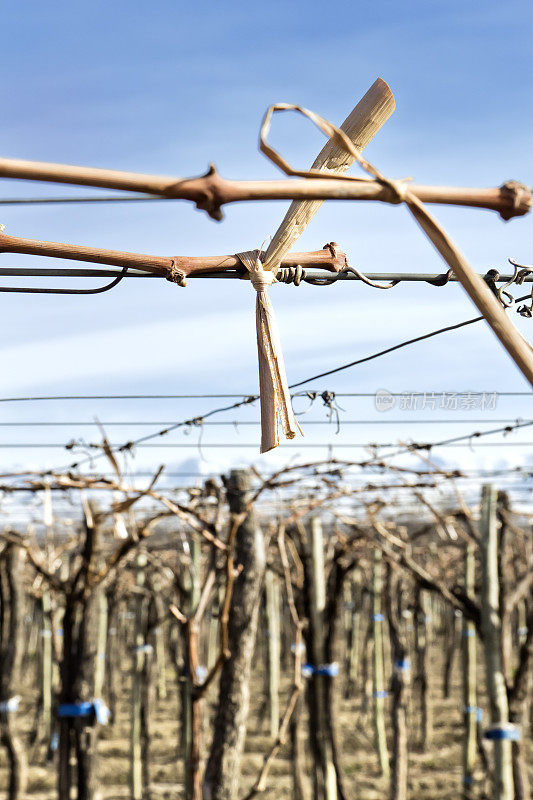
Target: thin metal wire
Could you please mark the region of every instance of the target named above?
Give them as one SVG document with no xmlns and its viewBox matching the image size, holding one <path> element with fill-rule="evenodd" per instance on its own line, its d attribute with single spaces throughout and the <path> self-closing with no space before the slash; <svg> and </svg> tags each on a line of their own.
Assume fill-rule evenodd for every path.
<svg viewBox="0 0 533 800">
<path fill-rule="evenodd" d="M 185 399 L 209 399 L 246 397 L 250 395 L 244 393 L 236 394 L 152 394 L 110 395 L 59 395 L 37 396 L 18 396 L 0 398 L 0 402 L 30 402 L 53 401 L 110 400 L 151 400 L 162 399 L 166 400 Z"/>
<path fill-rule="evenodd" d="M 118 453 L 130 452 L 136 447 L 158 437 L 166 435 L 172 431 L 181 428 L 189 428 L 202 425 L 205 420 L 211 416 L 238 408 L 255 402 L 259 399 L 259 395 L 251 395 L 233 404 L 214 409 L 196 417 L 176 423 L 159 431 L 129 441 L 120 446 L 112 448 L 113 452 Z M 440 329 L 406 341 L 369 356 L 341 366 L 290 385 L 290 389 L 296 388 L 317 379 L 349 368 L 361 363 L 367 362 L 416 342 L 424 340 L 448 331 L 455 330 L 482 320 L 483 315 L 470 320 Z M 102 451 L 94 456 L 90 455 L 67 466 L 66 469 L 74 469 L 105 455 Z M 526 298 L 527 296 L 516 300 L 517 303 Z M 326 393 L 319 395 L 323 398 Z M 331 393 L 334 399 L 335 395 Z M 472 437 L 463 437 L 467 439 Z"/>
<path fill-rule="evenodd" d="M 323 372 L 310 377 L 301 381 L 294 383 L 289 386 L 291 389 L 300 387 L 312 381 L 317 380 L 336 373 L 360 364 L 368 362 L 412 344 L 431 338 L 437 335 L 462 328 L 480 321 L 484 319 L 483 315 L 449 326 L 431 332 L 405 341 L 380 351 L 376 353 Z M 516 304 L 521 301 L 527 299 L 529 295 L 515 299 Z"/>
<path fill-rule="evenodd" d="M 93 427 L 99 424 L 106 428 L 115 427 L 139 427 L 173 425 L 173 421 L 98 421 L 58 421 L 46 421 L 34 421 L 0 422 L 0 428 L 51 427 Z M 342 425 L 384 425 L 393 424 L 404 425 L 470 424 L 512 423 L 515 419 L 477 419 L 473 418 L 459 419 L 435 419 L 429 417 L 425 419 L 411 419 L 407 416 L 403 419 L 361 419 L 353 420 L 341 419 Z M 259 420 L 225 421 L 205 421 L 204 426 L 225 427 L 257 426 L 261 424 Z M 329 420 L 306 420 L 306 426 L 313 425 L 332 425 L 335 421 Z"/>
<path fill-rule="evenodd" d="M 204 399 L 229 399 L 250 397 L 252 393 L 219 394 L 210 393 L 208 394 L 146 394 L 124 395 L 61 395 L 0 397 L 0 402 L 29 402 L 56 401 L 111 400 L 147 400 Z M 402 397 L 406 395 L 420 397 L 430 394 L 439 396 L 448 393 L 445 391 L 432 390 L 424 392 L 420 391 L 414 392 L 389 392 L 390 397 Z M 375 398 L 377 392 L 335 392 L 335 397 Z M 499 397 L 510 397 L 531 396 L 533 392 L 504 392 L 493 391 L 484 393 Z M 293 393 L 292 397 L 301 397 L 308 396 L 308 391 Z"/>
<path fill-rule="evenodd" d="M 511 479 L 522 477 L 526 479 L 533 477 L 533 468 L 529 469 L 524 466 L 502 469 L 460 469 L 460 475 L 453 476 L 455 480 L 476 480 L 487 477 L 507 477 Z M 215 470 L 204 472 L 197 471 L 167 472 L 165 471 L 161 474 L 160 479 L 166 478 L 187 476 L 188 477 L 205 477 L 218 475 L 220 471 Z M 131 472 L 131 477 L 148 477 L 152 478 L 156 470 L 145 469 L 135 470 Z M 6 473 L 0 474 L 0 479 L 13 478 L 20 478 L 25 476 L 34 474 L 31 469 L 26 472 Z M 116 472 L 105 471 L 92 474 L 87 473 L 85 477 L 104 478 L 109 477 L 116 478 Z M 400 489 L 405 484 L 397 484 Z M 417 474 L 415 469 L 412 474 Z M 426 471 L 422 474 L 427 475 Z"/>
<path fill-rule="evenodd" d="M 309 382 L 317 380 L 344 370 L 373 360 L 382 356 L 393 352 L 407 346 L 433 337 L 440 334 L 458 329 L 475 323 L 483 319 L 482 315 L 453 325 L 444 327 L 435 331 L 413 338 L 397 344 L 373 354 L 326 371 L 314 375 L 301 381 L 291 384 L 289 388 L 297 388 L 304 385 Z"/>
<path fill-rule="evenodd" d="M 5 277 L 61 277 L 65 278 L 110 277 L 116 277 L 122 275 L 123 270 L 116 268 L 59 268 L 13 267 L 0 267 L 0 276 Z M 138 268 L 128 268 L 128 273 L 123 277 L 132 278 L 140 277 L 143 278 L 160 278 L 165 276 L 149 272 L 144 272 Z"/>
<path fill-rule="evenodd" d="M 5 293 L 20 293 L 43 294 L 70 295 L 92 295 L 106 292 L 111 290 L 121 282 L 128 272 L 128 268 L 124 267 L 118 276 L 104 286 L 91 289 L 69 289 L 59 288 L 19 287 L 0 287 L 0 292 Z"/>
<path fill-rule="evenodd" d="M 408 484 L 382 485 L 378 482 L 362 486 L 356 485 L 355 490 L 371 493 L 384 491 L 411 490 L 421 484 L 412 485 Z M 159 477 L 158 485 L 165 478 L 170 479 L 187 477 L 208 478 L 217 476 L 221 473 L 214 472 L 180 472 L 164 473 Z M 10 494 L 16 492 L 36 492 L 35 486 L 13 485 L 1 484 L 0 491 L 6 492 Z M 533 492 L 533 486 L 529 485 L 511 483 L 505 485 L 506 490 Z M 486 476 L 468 476 L 454 477 L 454 481 L 473 481 L 478 482 L 480 477 L 486 477 L 496 474 L 488 472 Z M 130 480 L 143 477 L 153 477 L 153 472 L 147 470 L 130 473 Z M 63 493 L 69 490 L 60 485 L 51 485 L 49 489 Z M 98 473 L 97 478 L 116 478 L 116 473 Z M 429 489 L 437 489 L 441 488 L 436 482 L 424 486 Z M 176 491 L 185 490 L 190 487 L 169 487 Z M 509 479 L 514 479 L 517 477 L 510 474 Z M 533 477 L 532 472 L 526 477 Z"/>
<path fill-rule="evenodd" d="M 330 442 L 314 443 L 298 443 L 297 448 L 328 448 L 335 449 L 340 448 L 344 449 L 349 448 L 384 448 L 395 447 L 397 443 L 374 443 L 370 442 L 350 443 L 334 443 Z M 493 432 L 488 430 L 487 432 L 472 434 L 448 440 L 444 442 L 413 444 L 403 449 L 401 453 L 419 450 L 430 450 L 436 447 L 447 447 L 470 446 L 468 442 L 461 443 L 461 440 L 471 440 L 474 436 L 479 437 Z M 0 443 L 0 449 L 66 449 L 65 443 Z M 179 443 L 159 442 L 135 444 L 135 448 L 150 449 L 168 448 L 183 449 L 198 449 L 198 442 L 177 442 Z M 233 442 L 229 443 L 216 443 L 202 444 L 202 448 L 220 449 L 233 448 L 252 448 L 257 449 L 257 443 L 246 443 Z M 509 446 L 514 447 L 533 447 L 533 442 L 504 442 L 484 443 L 476 444 L 476 446 L 491 447 Z M 294 449 L 294 445 L 289 443 L 280 443 L 279 447 L 290 447 Z M 100 450 L 101 444 L 91 444 L 87 445 Z M 383 454 L 380 458 L 388 457 L 399 453 Z M 117 447 L 112 450 L 117 453 Z M 97 458 L 98 454 L 91 459 Z"/>
<path fill-rule="evenodd" d="M 312 271 L 302 270 L 299 283 L 302 280 L 313 285 L 330 285 L 340 280 L 348 278 L 350 276 L 354 279 L 359 280 L 372 287 L 383 290 L 391 289 L 399 283 L 401 279 L 397 278 L 393 279 L 388 283 L 382 283 L 373 279 L 367 274 L 365 274 L 353 267 L 348 266 L 333 274 L 326 272 L 323 278 L 318 279 L 314 278 L 309 274 Z"/>
<path fill-rule="evenodd" d="M 362 273 L 351 267 L 337 273 L 316 269 L 306 269 L 300 280 L 315 285 L 327 285 L 342 281 L 360 281 L 379 289 L 389 288 L 401 282 L 421 282 L 440 287 L 457 282 L 457 278 L 447 273 L 416 273 L 410 272 Z M 119 269 L 105 268 L 54 268 L 10 267 L 0 267 L 0 277 L 57 277 L 72 278 L 117 277 L 122 274 Z M 242 273 L 234 270 L 223 272 L 192 273 L 186 279 L 229 279 L 242 280 Z M 164 275 L 145 272 L 138 268 L 129 268 L 126 278 L 149 278 L 162 279 Z M 511 284 L 514 274 L 499 274 L 495 281 Z M 533 274 L 525 276 L 520 283 L 533 283 Z M 390 282 L 390 285 L 383 285 L 379 282 Z M 484 274 L 478 273 L 479 277 L 486 278 Z"/>
<path fill-rule="evenodd" d="M 482 437 L 502 433 L 506 435 L 518 429 L 533 426 L 533 421 L 527 421 L 517 420 L 515 424 L 482 432 L 476 431 L 469 434 L 439 441 L 431 443 L 410 443 L 391 453 L 380 454 L 380 458 L 389 458 L 398 455 L 402 455 L 419 450 L 430 452 L 436 447 L 453 446 L 461 442 L 468 442 L 469 446 L 473 444 L 475 439 L 476 446 L 479 446 L 477 440 Z M 508 442 L 502 442 L 497 446 L 528 446 L 528 443 Z"/>
<path fill-rule="evenodd" d="M 528 469 L 522 466 L 505 469 L 483 470 L 474 470 L 462 469 L 460 475 L 454 476 L 454 480 L 462 481 L 465 480 L 479 480 L 479 478 L 494 477 L 506 477 L 510 479 L 514 479 L 522 477 L 525 481 L 533 477 L 533 469 Z M 219 471 L 214 470 L 205 472 L 195 471 L 173 472 L 163 472 L 160 477 L 160 481 L 165 478 L 185 477 L 206 477 L 219 475 Z M 142 469 L 131 472 L 131 477 L 153 477 L 155 470 Z M 27 473 L 8 473 L 0 476 L 2 478 L 19 478 L 33 473 L 30 469 Z M 116 479 L 116 472 L 97 472 L 92 477 L 102 478 L 111 477 Z M 398 489 L 405 486 L 402 484 L 398 484 Z M 87 473 L 86 477 L 91 477 L 91 475 Z M 379 489 L 379 484 L 376 484 L 376 488 Z"/>
</svg>

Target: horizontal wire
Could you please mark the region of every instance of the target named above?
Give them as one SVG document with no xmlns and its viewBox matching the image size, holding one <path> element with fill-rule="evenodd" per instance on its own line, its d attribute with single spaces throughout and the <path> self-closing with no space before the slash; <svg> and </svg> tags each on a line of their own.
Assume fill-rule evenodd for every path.
<svg viewBox="0 0 533 800">
<path fill-rule="evenodd" d="M 510 479 L 518 477 L 528 478 L 533 477 L 533 465 L 529 467 L 520 465 L 520 466 L 498 469 L 480 469 L 472 468 L 460 469 L 460 475 L 454 476 L 454 480 L 475 480 L 488 477 L 506 477 Z M 204 472 L 196 471 L 162 472 L 159 479 L 171 477 L 203 477 L 219 475 L 221 470 L 214 470 Z M 152 469 L 127 469 L 128 477 L 153 477 L 159 466 Z M 94 473 L 86 473 L 85 477 L 97 479 L 107 477 L 116 478 L 116 472 L 109 471 Z M 21 477 L 34 474 L 31 469 L 26 472 L 6 473 L 0 473 L 0 479 Z M 413 474 L 428 477 L 427 471 L 418 472 L 414 469 Z M 355 466 L 361 467 L 360 463 L 345 467 L 347 470 Z M 372 473 L 377 477 L 378 473 Z M 434 477 L 439 478 L 438 473 Z M 365 477 L 365 483 L 369 482 Z M 348 477 L 357 477 L 352 475 Z"/>
<path fill-rule="evenodd" d="M 108 277 L 166 279 L 165 273 L 158 274 L 146 272 L 142 272 L 141 268 L 129 268 L 123 276 L 120 270 L 107 268 L 56 268 L 0 267 L 0 277 L 26 277 L 99 278 Z M 404 282 L 418 282 L 431 283 L 443 277 L 441 273 L 396 272 L 378 273 L 365 273 L 364 277 L 370 280 L 399 283 Z M 305 276 L 302 280 L 308 279 L 334 283 L 340 281 L 364 281 L 360 275 L 348 272 L 333 273 L 327 270 L 315 269 L 305 269 Z M 229 270 L 224 272 L 212 272 L 194 273 L 187 275 L 187 279 L 231 279 L 242 280 L 248 277 L 237 270 Z M 495 278 L 496 282 L 511 282 L 514 276 L 510 274 L 502 274 Z M 437 284 L 437 288 L 442 288 L 450 283 L 458 283 L 458 278 L 452 274 L 441 287 Z M 527 275 L 522 279 L 522 283 L 533 283 L 533 275 Z M 483 279 L 486 275 L 478 273 L 479 277 Z"/>
<path fill-rule="evenodd" d="M 146 399 L 150 400 L 159 399 L 209 399 L 249 397 L 247 393 L 240 393 L 238 394 L 152 394 L 102 395 L 54 395 L 32 396 L 17 396 L 0 398 L 0 402 L 14 402 L 59 401 L 98 400 L 133 400 Z"/>
<path fill-rule="evenodd" d="M 208 399 L 222 399 L 249 398 L 253 393 L 217 394 L 141 394 L 109 395 L 53 395 L 0 397 L 0 402 L 74 401 L 89 400 L 139 400 Z M 466 394 L 473 395 L 487 395 L 501 397 L 533 396 L 533 391 L 523 392 L 473 391 L 454 392 L 437 390 L 430 391 L 402 392 L 386 392 L 389 397 L 412 397 L 439 396 L 453 394 L 458 396 Z M 376 398 L 376 391 L 372 392 L 334 392 L 335 398 L 346 398 L 350 397 L 363 398 Z M 291 395 L 295 397 L 307 397 L 307 391 Z"/>
<path fill-rule="evenodd" d="M 158 443 L 143 443 L 134 445 L 135 449 L 140 448 L 193 448 L 199 450 L 203 450 L 207 448 L 253 448 L 258 449 L 258 443 L 200 443 L 194 442 L 188 443 L 180 442 L 176 443 L 160 442 Z M 338 443 L 326 442 L 313 444 L 313 443 L 298 443 L 297 448 L 330 448 L 334 449 L 343 448 L 380 448 L 395 447 L 397 443 L 376 443 L 372 442 L 350 443 Z M 471 446 L 467 443 L 457 444 L 460 439 L 470 440 L 474 437 L 478 437 L 485 434 L 478 433 L 452 439 L 448 441 L 435 443 L 413 444 L 406 448 L 404 452 L 421 449 L 431 449 L 439 447 Z M 0 443 L 0 449 L 29 449 L 46 448 L 55 449 L 59 448 L 66 449 L 66 445 L 62 443 Z M 475 441 L 475 446 L 494 447 L 504 446 L 515 447 L 533 446 L 533 442 L 511 442 L 479 443 Z M 279 443 L 278 447 L 290 447 L 294 448 L 294 444 Z M 88 456 L 87 461 L 100 457 L 104 453 L 98 453 L 92 459 Z M 81 447 L 99 447 L 101 446 L 82 444 Z M 379 457 L 389 457 L 398 453 L 384 455 Z M 116 448 L 112 448 L 115 453 Z"/>
<path fill-rule="evenodd" d="M 100 425 L 106 427 L 144 427 L 153 425 L 158 426 L 175 424 L 171 421 L 99 421 L 32 421 L 0 422 L 0 428 L 49 427 L 94 427 Z M 338 424 L 342 426 L 347 425 L 428 424 L 480 424 L 513 423 L 516 418 L 504 419 L 440 419 L 374 419 L 346 420 L 340 417 Z M 229 421 L 219 421 L 205 421 L 204 426 L 222 427 L 260 426 L 260 421 L 239 420 Z M 313 420 L 305 419 L 306 427 L 310 425 L 338 425 L 336 420 Z"/>
<path fill-rule="evenodd" d="M 371 492 L 387 490 L 394 491 L 398 489 L 411 490 L 417 488 L 417 484 L 412 485 L 402 484 L 381 486 L 380 484 L 372 483 L 354 486 L 354 491 L 361 492 Z M 221 474 L 216 472 L 209 473 L 191 472 L 183 472 L 179 473 L 173 473 L 163 474 L 158 482 L 158 485 L 163 477 L 172 478 L 195 477 L 202 478 L 215 477 Z M 533 491 L 533 485 L 530 486 L 521 484 L 505 484 L 506 490 L 519 491 Z M 35 486 L 14 485 L 9 487 L 7 491 L 30 492 L 35 492 Z M 137 472 L 130 476 L 130 478 L 143 477 L 153 477 L 153 473 L 146 471 L 144 472 Z M 55 486 L 49 486 L 52 491 L 64 492 L 70 488 L 75 487 Z M 428 490 L 439 490 L 443 487 L 436 482 L 434 485 L 426 485 L 424 488 Z M 101 478 L 106 475 L 117 478 L 115 473 L 104 473 L 97 476 Z M 176 490 L 185 490 L 189 487 L 175 487 Z M 479 477 L 473 477 L 467 480 L 479 481 Z M 5 489 L 7 485 L 0 486 L 0 492 Z M 461 479 L 454 478 L 454 480 L 465 480 L 465 478 Z M 93 490 L 98 492 L 98 487 Z M 529 477 L 533 476 L 532 472 Z"/>
<path fill-rule="evenodd" d="M 451 330 L 455 330 L 462 327 L 483 320 L 484 316 L 480 316 L 451 326 L 445 327 L 421 336 L 410 339 L 371 355 L 289 385 L 289 389 L 297 388 L 305 384 L 323 377 L 375 359 L 409 345 Z M 255 402 L 259 399 L 259 395 L 251 395 L 247 398 L 237 403 L 207 412 L 194 419 L 173 424 L 165 430 L 137 438 L 134 442 L 119 447 L 117 451 L 122 451 L 167 433 L 182 427 L 198 424 L 201 419 L 202 424 L 210 416 L 232 410 L 238 407 Z M 518 302 L 528 296 L 515 301 Z"/>
<path fill-rule="evenodd" d="M 429 452 L 434 448 L 439 447 L 455 446 L 458 442 L 468 441 L 470 445 L 474 444 L 474 439 L 477 446 L 484 446 L 482 445 L 477 445 L 477 439 L 484 436 L 497 434 L 501 433 L 505 435 L 515 430 L 533 425 L 533 421 L 517 421 L 514 425 L 501 428 L 492 429 L 488 431 L 475 431 L 469 434 L 439 441 L 431 443 L 414 443 L 404 446 L 392 453 L 381 454 L 380 458 L 389 458 L 397 455 L 401 455 L 418 450 L 425 450 Z M 529 443 L 507 442 L 501 442 L 498 446 L 525 446 Z"/>
<path fill-rule="evenodd" d="M 455 330 L 482 320 L 483 315 L 454 325 L 448 326 L 412 339 L 407 340 L 398 344 L 369 356 L 348 363 L 290 385 L 290 389 L 296 388 L 312 381 L 326 376 L 375 359 L 409 345 L 449 331 Z M 252 395 L 238 402 L 212 410 L 189 420 L 182 421 L 157 432 L 143 436 L 117 447 L 112 448 L 113 453 L 129 451 L 133 448 L 155 438 L 166 434 L 181 427 L 188 427 L 202 423 L 209 417 L 255 402 L 259 399 L 259 395 Z M 71 464 L 67 468 L 77 468 L 92 460 L 90 455 L 84 459 Z M 529 295 L 515 299 L 515 303 L 528 299 Z M 102 452 L 96 457 L 102 457 L 106 454 Z M 467 439 L 472 437 L 463 437 Z"/>
</svg>

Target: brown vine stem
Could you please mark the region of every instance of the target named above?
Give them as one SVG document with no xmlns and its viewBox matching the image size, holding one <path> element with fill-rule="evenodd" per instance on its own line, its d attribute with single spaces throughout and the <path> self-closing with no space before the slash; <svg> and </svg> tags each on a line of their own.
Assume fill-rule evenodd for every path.
<svg viewBox="0 0 533 800">
<path fill-rule="evenodd" d="M 222 219 L 221 206 L 236 202 L 266 200 L 361 200 L 397 203 L 397 199 L 389 188 L 378 181 L 364 179 L 358 180 L 329 177 L 295 179 L 235 181 L 221 177 L 212 164 L 205 175 L 189 178 L 144 174 L 70 165 L 2 158 L 0 162 L 0 177 L 87 186 L 128 191 L 190 201 L 217 221 Z M 499 188 L 477 188 L 410 185 L 409 191 L 423 203 L 446 204 L 475 207 L 495 210 L 505 219 L 526 214 L 531 209 L 531 190 L 517 181 L 507 181 Z"/>
<path fill-rule="evenodd" d="M 103 249 L 94 247 L 29 239 L 0 233 L 0 252 L 16 253 L 66 259 L 135 269 L 165 277 L 175 270 L 187 276 L 204 272 L 225 272 L 229 270 L 244 272 L 242 261 L 235 255 L 209 256 L 178 256 L 166 257 Z M 291 253 L 284 257 L 280 266 L 286 268 L 300 266 L 307 268 L 321 268 L 335 273 L 348 265 L 346 255 L 335 247 L 333 243 L 318 251 Z"/>
</svg>

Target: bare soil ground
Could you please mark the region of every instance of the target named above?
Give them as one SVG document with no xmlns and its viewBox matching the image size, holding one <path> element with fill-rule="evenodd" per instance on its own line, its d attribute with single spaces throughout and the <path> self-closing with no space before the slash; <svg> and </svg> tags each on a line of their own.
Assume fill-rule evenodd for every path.
<svg viewBox="0 0 533 800">
<path fill-rule="evenodd" d="M 431 679 L 431 694 L 434 710 L 434 733 L 432 747 L 425 753 L 416 747 L 419 731 L 416 704 L 412 702 L 410 730 L 409 795 L 414 800 L 454 800 L 461 796 L 461 744 L 462 730 L 461 673 L 458 661 L 454 670 L 451 698 L 443 700 L 441 688 L 442 683 L 441 654 L 435 646 Z M 380 776 L 373 743 L 372 708 L 363 709 L 362 696 L 348 699 L 339 698 L 337 718 L 348 797 L 369 800 L 380 800 L 387 797 L 387 784 Z M 168 699 L 156 703 L 152 720 L 151 768 L 150 800 L 176 800 L 183 797 L 181 760 L 179 756 L 179 708 L 174 670 L 168 666 Z M 100 728 L 99 757 L 99 773 L 103 797 L 107 800 L 128 798 L 129 742 L 129 677 L 125 668 L 122 684 L 122 693 L 118 717 L 113 725 Z M 251 708 L 241 782 L 242 796 L 253 783 L 271 744 L 266 719 L 260 720 L 258 715 L 263 704 L 264 677 L 258 668 L 254 675 Z M 44 764 L 43 748 L 31 751 L 27 798 L 47 800 L 55 797 L 56 763 Z M 292 797 L 289 747 L 285 745 L 271 768 L 267 789 L 262 796 L 267 800 L 279 800 Z M 25 691 L 17 718 L 25 742 L 32 726 L 36 699 L 35 691 Z M 0 751 L 0 790 L 5 792 L 7 776 L 5 753 Z M 528 757 L 533 783 L 533 744 L 526 730 Z M 474 797 L 484 797 L 484 783 L 480 772 L 480 780 L 475 788 Z M 307 741 L 306 730 L 307 720 L 305 712 L 302 716 L 303 742 Z M 210 742 L 210 729 L 207 723 L 205 733 L 206 747 Z M 283 709 L 289 687 L 287 682 L 281 701 Z M 486 710 L 486 698 L 482 695 L 477 702 Z M 481 663 L 479 685 L 484 683 Z M 209 699 L 212 705 L 214 698 L 213 692 Z"/>
</svg>

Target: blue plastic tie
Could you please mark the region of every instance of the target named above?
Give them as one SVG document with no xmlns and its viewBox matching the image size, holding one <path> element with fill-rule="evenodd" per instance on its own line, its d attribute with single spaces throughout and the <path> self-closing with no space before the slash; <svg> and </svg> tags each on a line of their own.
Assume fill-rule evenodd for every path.
<svg viewBox="0 0 533 800">
<path fill-rule="evenodd" d="M 323 675 L 331 677 L 336 677 L 339 673 L 339 664 L 336 662 L 328 664 L 324 664 L 317 666 L 314 670 L 315 674 L 319 675 Z"/>
<path fill-rule="evenodd" d="M 104 725 L 108 723 L 110 715 L 110 711 L 101 699 L 90 701 L 86 701 L 75 703 L 69 703 L 59 704 L 58 711 L 58 717 L 63 718 L 67 718 L 88 717 L 94 714 L 96 721 L 100 724 Z"/>
<path fill-rule="evenodd" d="M 93 701 L 94 710 L 97 723 L 101 725 L 105 725 L 108 724 L 111 714 L 109 708 L 105 705 L 104 701 L 100 699 L 97 699 Z"/>
<path fill-rule="evenodd" d="M 292 643 L 291 646 L 291 652 L 294 653 L 298 652 L 300 653 L 304 653 L 306 649 L 306 645 L 303 641 L 298 644 L 296 643 Z"/>
<path fill-rule="evenodd" d="M 0 712 L 4 713 L 13 712 L 17 712 L 20 700 L 20 696 L 14 696 L 4 701 L 0 702 Z"/>
<path fill-rule="evenodd" d="M 382 699 L 387 697 L 388 695 L 387 691 L 383 690 L 381 690 L 373 692 L 373 697 Z"/>
<path fill-rule="evenodd" d="M 153 646 L 150 644 L 141 644 L 143 645 L 135 646 L 133 649 L 135 653 L 150 654 L 153 652 Z"/>
<path fill-rule="evenodd" d="M 336 661 L 330 664 L 322 664 L 317 666 L 307 663 L 302 666 L 302 675 L 305 677 L 310 677 L 313 675 L 321 675 L 331 677 L 337 677 L 339 673 L 339 665 Z"/>
<path fill-rule="evenodd" d="M 521 738 L 521 730 L 519 727 L 509 723 L 510 724 L 499 726 L 494 726 L 485 731 L 484 738 L 489 740 L 496 741 L 506 740 L 515 741 L 519 741 Z"/>
<path fill-rule="evenodd" d="M 463 711 L 467 714 L 475 714 L 476 722 L 481 723 L 483 716 L 483 711 L 480 707 L 474 706 L 466 706 Z"/>
<path fill-rule="evenodd" d="M 394 666 L 396 670 L 401 671 L 406 671 L 410 669 L 411 668 L 411 664 L 410 659 L 401 659 L 394 662 Z"/>
<path fill-rule="evenodd" d="M 84 701 L 86 702 L 60 704 L 58 708 L 58 717 L 67 718 L 89 716 L 94 713 L 94 705 L 92 701 Z"/>
<path fill-rule="evenodd" d="M 373 614 L 373 620 L 376 621 L 384 621 L 385 617 L 384 618 L 384 614 L 380 613 L 376 613 L 378 614 Z"/>
</svg>

